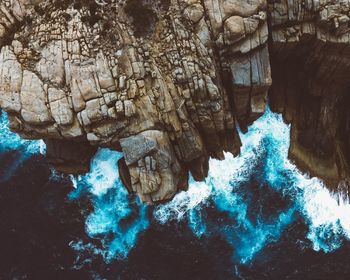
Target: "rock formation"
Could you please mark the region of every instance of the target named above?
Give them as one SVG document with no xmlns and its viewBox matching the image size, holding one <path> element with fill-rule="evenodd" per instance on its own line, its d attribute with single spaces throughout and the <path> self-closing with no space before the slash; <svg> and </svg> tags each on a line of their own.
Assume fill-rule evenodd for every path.
<svg viewBox="0 0 350 280">
<path fill-rule="evenodd" d="M 270 65 L 271 58 L 273 84 L 270 91 L 271 108 L 283 113 L 285 120 L 292 123 L 292 136 L 290 155 L 300 166 L 336 185 L 348 177 L 348 128 L 346 71 L 349 64 L 350 8 L 348 0 L 245 0 L 85 0 L 0 0 L 0 107 L 9 113 L 10 128 L 23 137 L 31 139 L 44 139 L 47 145 L 47 158 L 58 170 L 69 173 L 81 173 L 89 170 L 89 162 L 98 147 L 105 147 L 124 152 L 124 157 L 118 164 L 121 178 L 130 192 L 136 192 L 143 201 L 150 203 L 171 199 L 177 191 L 187 189 L 189 172 L 197 181 L 207 177 L 209 157 L 223 159 L 226 151 L 238 156 L 241 144 L 237 130 L 237 125 L 243 131 L 264 113 L 269 89 L 272 83 Z"/>
<path fill-rule="evenodd" d="M 271 59 L 273 83 L 270 93 L 271 106 L 273 110 L 282 113 L 286 122 L 292 124 L 291 135 L 291 144 L 289 155 L 302 169 L 325 180 L 328 186 L 348 192 L 350 165 L 350 144 L 349 140 L 350 132 L 350 112 L 348 108 L 350 101 L 349 89 L 350 84 L 348 76 L 350 72 L 350 2 L 345 0 L 330 1 L 326 0 L 320 1 L 316 0 L 298 1 L 287 1 L 269 1 L 270 42 L 269 47 Z"/>
</svg>

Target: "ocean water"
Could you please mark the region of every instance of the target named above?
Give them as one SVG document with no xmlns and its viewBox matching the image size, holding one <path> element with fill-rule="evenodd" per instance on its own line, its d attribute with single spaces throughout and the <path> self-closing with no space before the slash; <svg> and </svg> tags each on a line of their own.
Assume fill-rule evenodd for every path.
<svg viewBox="0 0 350 280">
<path fill-rule="evenodd" d="M 136 197 L 130 197 L 122 185 L 116 168 L 120 153 L 106 149 L 99 150 L 91 164 L 91 172 L 83 176 L 69 177 L 57 174 L 51 170 L 47 180 L 56 186 L 61 184 L 70 185 L 64 194 L 56 198 L 58 205 L 74 205 L 75 212 L 79 217 L 74 224 L 79 234 L 65 236 L 66 247 L 54 249 L 55 254 L 72 254 L 72 262 L 58 265 L 69 274 L 73 273 L 82 279 L 349 279 L 350 273 L 346 260 L 350 253 L 350 204 L 346 199 L 330 193 L 318 178 L 311 178 L 300 172 L 288 158 L 290 126 L 284 124 L 281 115 L 268 111 L 249 128 L 248 134 L 241 134 L 243 146 L 240 156 L 235 158 L 228 153 L 224 161 L 211 160 L 209 175 L 205 182 L 196 182 L 191 178 L 189 192 L 181 192 L 171 202 L 153 207 L 142 205 Z M 2 185 L 10 184 L 16 177 L 19 168 L 25 168 L 30 158 L 44 152 L 43 144 L 39 141 L 30 142 L 22 140 L 7 129 L 7 116 L 3 113 L 0 118 L 0 135 L 1 165 L 5 171 L 1 173 Z M 46 275 L 56 275 L 57 268 L 52 268 Z M 67 216 L 58 226 L 66 227 Z M 57 240 L 49 236 L 50 240 Z"/>
<path fill-rule="evenodd" d="M 8 161 L 6 167 L 0 171 L 0 182 L 3 182 L 9 179 L 13 174 L 21 163 L 22 163 L 32 155 L 38 153 L 45 154 L 45 144 L 41 141 L 30 141 L 22 139 L 16 134 L 10 131 L 8 127 L 8 117 L 6 113 L 0 111 L 0 160 L 3 160 L 2 155 L 7 152 L 12 152 L 12 159 Z"/>
</svg>

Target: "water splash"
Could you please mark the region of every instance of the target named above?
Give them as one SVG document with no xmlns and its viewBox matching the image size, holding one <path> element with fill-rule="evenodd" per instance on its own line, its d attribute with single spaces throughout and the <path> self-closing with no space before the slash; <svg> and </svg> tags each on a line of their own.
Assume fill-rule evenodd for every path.
<svg viewBox="0 0 350 280">
<path fill-rule="evenodd" d="M 198 183 L 191 179 L 189 191 L 180 193 L 169 203 L 156 207 L 153 212 L 153 218 L 161 224 L 165 224 L 172 220 L 185 221 L 196 236 L 219 236 L 232 245 L 234 257 L 242 263 L 246 263 L 254 259 L 255 255 L 264 249 L 269 243 L 278 241 L 286 228 L 293 223 L 296 217 L 302 217 L 310 228 L 307 236 L 313 249 L 330 252 L 340 247 L 344 237 L 350 239 L 350 205 L 345 202 L 338 204 L 338 199 L 331 194 L 317 178 L 309 178 L 303 174 L 288 159 L 290 127 L 283 123 L 282 117 L 267 110 L 266 114 L 252 125 L 247 134 L 241 134 L 243 145 L 241 155 L 235 158 L 228 153 L 224 161 L 211 160 L 209 176 L 205 182 Z M 90 192 L 93 196 L 94 211 L 87 219 L 86 228 L 90 237 L 101 237 L 102 248 L 91 247 L 91 244 L 75 243 L 76 249 L 93 248 L 95 253 L 104 255 L 107 260 L 117 257 L 125 258 L 132 247 L 136 244 L 137 236 L 149 226 L 145 207 L 138 202 L 130 201 L 115 171 L 116 162 L 122 155 L 106 150 L 100 150 L 92 164 L 92 170 L 89 174 L 74 181 L 77 189 L 72 195 L 79 196 L 83 186 L 88 186 Z M 128 219 L 128 227 L 121 226 L 124 219 Z M 138 214 L 131 218 L 133 211 Z"/>
<path fill-rule="evenodd" d="M 211 160 L 209 176 L 204 183 L 195 183 L 191 182 L 189 192 L 180 194 L 172 201 L 155 209 L 154 216 L 160 223 L 165 223 L 170 220 L 186 221 L 197 236 L 221 236 L 232 246 L 235 258 L 244 263 L 251 261 L 255 255 L 272 242 L 278 241 L 286 227 L 293 223 L 296 216 L 302 216 L 309 228 L 307 236 L 313 249 L 330 252 L 340 247 L 344 237 L 350 240 L 350 205 L 345 202 L 338 203 L 338 199 L 331 194 L 318 179 L 309 177 L 301 173 L 288 159 L 288 154 L 290 126 L 284 124 L 281 116 L 273 113 L 268 109 L 263 117 L 256 121 L 249 129 L 248 133 L 241 135 L 243 145 L 241 155 L 236 158 L 227 153 L 225 161 Z M 209 215 L 212 208 L 216 209 L 216 215 Z"/>
<path fill-rule="evenodd" d="M 90 193 L 94 211 L 86 218 L 86 232 L 92 238 L 98 238 L 101 242 L 101 246 L 97 247 L 91 243 L 85 244 L 80 240 L 71 244 L 73 248 L 79 251 L 84 251 L 88 250 L 96 254 L 102 255 L 106 261 L 110 261 L 116 258 L 126 258 L 130 250 L 135 246 L 138 237 L 141 232 L 148 228 L 149 222 L 147 212 L 147 207 L 141 203 L 138 199 L 129 198 L 127 191 L 122 185 L 117 170 L 117 162 L 122 156 L 120 153 L 106 149 L 100 149 L 95 156 L 91 164 L 91 172 L 83 176 L 79 176 L 73 179 L 73 183 L 76 189 L 70 195 L 71 199 L 79 198 L 84 191 Z"/>
<path fill-rule="evenodd" d="M 243 144 L 241 156 L 234 158 L 228 153 L 224 161 L 210 160 L 210 174 L 205 182 L 198 183 L 191 180 L 189 191 L 180 193 L 170 202 L 154 209 L 153 218 L 161 224 L 174 220 L 187 222 L 191 230 L 198 236 L 220 236 L 232 245 L 234 255 L 241 262 L 248 262 L 268 244 L 277 241 L 283 233 L 284 229 L 294 221 L 295 216 L 302 216 L 309 228 L 307 236 L 313 249 L 317 251 L 331 252 L 339 248 L 345 239 L 350 239 L 350 203 L 344 199 L 340 199 L 329 192 L 318 179 L 308 177 L 300 172 L 288 159 L 290 127 L 284 124 L 280 115 L 267 110 L 266 114 L 252 125 L 247 134 L 241 134 Z M 76 189 L 70 195 L 71 200 L 79 198 L 82 192 L 90 192 L 94 209 L 86 220 L 86 230 L 90 237 L 101 239 L 100 247 L 78 241 L 70 245 L 76 249 L 82 251 L 88 249 L 102 255 L 108 260 L 115 258 L 125 258 L 136 243 L 139 233 L 149 228 L 148 209 L 137 200 L 130 199 L 126 191 L 121 185 L 116 169 L 116 163 L 121 154 L 107 150 L 100 150 L 92 163 L 91 172 L 85 176 L 76 177 L 72 180 Z M 0 157 L 6 152 L 16 151 L 17 154 L 0 180 L 8 180 L 21 163 L 30 156 L 36 153 L 44 153 L 45 147 L 42 141 L 34 141 L 24 140 L 8 129 L 8 116 L 3 111 L 0 115 Z"/>
<path fill-rule="evenodd" d="M 26 140 L 21 138 L 15 133 L 11 132 L 8 126 L 8 115 L 4 112 L 0 110 L 0 158 L 4 157 L 7 152 L 13 152 L 12 158 L 10 162 L 7 161 L 6 171 L 5 169 L 3 173 L 2 171 L 0 177 L 0 182 L 4 182 L 11 178 L 21 164 L 33 154 L 41 153 L 41 154 L 45 153 L 45 145 L 43 141 L 36 141 Z"/>
<path fill-rule="evenodd" d="M 0 151 L 19 150 L 27 155 L 31 155 L 37 153 L 45 153 L 45 144 L 41 141 L 26 140 L 22 138 L 15 133 L 11 132 L 8 126 L 9 122 L 7 113 L 0 111 Z"/>
<path fill-rule="evenodd" d="M 90 250 L 97 254 L 103 255 L 107 261 L 116 258 L 125 258 L 130 250 L 135 245 L 139 233 L 146 229 L 149 225 L 147 214 L 147 207 L 141 204 L 138 200 L 130 199 L 126 190 L 122 185 L 117 170 L 117 162 L 122 154 L 105 149 L 101 149 L 96 155 L 91 165 L 91 172 L 83 176 L 71 177 L 75 189 L 69 195 L 69 199 L 77 199 L 85 192 L 90 192 L 94 211 L 87 217 L 86 224 L 86 231 L 91 238 L 99 238 L 102 244 L 100 248 L 96 247 L 92 244 L 85 244 L 80 240 L 69 244 L 78 251 Z M 26 140 L 11 131 L 8 126 L 8 115 L 4 112 L 0 112 L 0 157 L 4 156 L 7 152 L 13 152 L 15 153 L 10 163 L 6 163 L 6 172 L 0 175 L 0 182 L 8 180 L 15 173 L 17 168 L 28 158 L 33 155 L 38 153 L 45 154 L 45 145 L 43 141 L 34 141 Z M 63 176 L 52 169 L 51 180 L 60 180 Z"/>
</svg>

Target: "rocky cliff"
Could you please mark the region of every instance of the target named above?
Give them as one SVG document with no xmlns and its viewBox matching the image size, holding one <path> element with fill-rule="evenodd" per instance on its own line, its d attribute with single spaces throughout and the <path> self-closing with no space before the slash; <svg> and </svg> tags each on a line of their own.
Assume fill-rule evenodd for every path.
<svg viewBox="0 0 350 280">
<path fill-rule="evenodd" d="M 121 178 L 130 192 L 136 192 L 142 200 L 149 203 L 171 199 L 177 191 L 187 189 L 189 172 L 197 180 L 204 180 L 208 173 L 208 158 L 223 159 L 226 151 L 238 156 L 241 145 L 237 125 L 243 131 L 264 113 L 269 91 L 272 110 L 283 113 L 286 122 L 292 123 L 290 157 L 306 170 L 325 179 L 330 186 L 337 186 L 349 177 L 350 143 L 347 137 L 349 129 L 347 106 L 347 71 L 350 66 L 350 5 L 348 0 L 245 0 L 160 0 L 156 1 L 136 0 L 0 0 L 0 107 L 8 112 L 11 129 L 27 139 L 44 139 L 47 145 L 47 158 L 58 170 L 69 173 L 82 173 L 88 170 L 90 161 L 98 147 L 106 147 L 123 152 L 125 157 L 118 163 Z"/>
<path fill-rule="evenodd" d="M 294 1 L 293 6 L 284 1 L 270 1 L 269 5 L 270 39 L 269 49 L 271 58 L 272 74 L 274 82 L 270 92 L 271 106 L 273 110 L 283 113 L 285 121 L 292 124 L 290 156 L 301 168 L 316 176 L 323 178 L 330 187 L 337 188 L 348 192 L 348 187 L 350 152 L 349 131 L 350 117 L 348 107 L 350 100 L 349 90 L 350 82 L 348 76 L 350 69 L 350 6 L 349 1 L 315 1 Z"/>
</svg>

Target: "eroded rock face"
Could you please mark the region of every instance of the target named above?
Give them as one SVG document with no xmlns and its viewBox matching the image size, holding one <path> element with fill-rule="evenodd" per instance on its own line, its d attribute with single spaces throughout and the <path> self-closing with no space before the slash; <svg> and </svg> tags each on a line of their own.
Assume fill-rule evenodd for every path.
<svg viewBox="0 0 350 280">
<path fill-rule="evenodd" d="M 286 1 L 269 1 L 270 18 L 269 16 L 271 40 L 270 49 L 273 83 L 270 93 L 271 106 L 273 110 L 283 113 L 285 121 L 292 124 L 291 137 L 291 144 L 289 155 L 302 169 L 322 178 L 333 188 L 345 188 L 346 193 L 348 191 L 349 165 L 350 158 L 349 125 L 350 117 L 348 107 L 350 103 L 349 88 L 350 84 L 348 76 L 350 72 L 350 24 L 350 1 L 309 1 L 294 1 L 293 7 Z"/>
<path fill-rule="evenodd" d="M 237 130 L 237 123 L 244 132 L 250 124 L 264 113 L 268 91 L 271 85 L 270 54 L 274 81 L 270 96 L 273 109 L 284 114 L 286 121 L 293 123 L 291 157 L 308 169 L 334 182 L 347 176 L 346 132 L 347 112 L 341 108 L 346 102 L 349 33 L 348 26 L 349 3 L 345 1 L 313 1 L 219 0 L 163 0 L 155 1 L 137 0 L 116 1 L 0 0 L 0 107 L 9 112 L 10 128 L 25 138 L 35 139 L 42 138 L 48 145 L 48 160 L 60 170 L 71 174 L 88 171 L 89 161 L 98 147 L 106 147 L 123 152 L 125 156 L 118 164 L 121 176 L 129 191 L 138 193 L 142 200 L 150 203 L 171 199 L 178 190 L 187 189 L 189 172 L 197 181 L 207 177 L 209 157 L 224 159 L 224 152 L 239 154 L 241 144 Z"/>
<path fill-rule="evenodd" d="M 142 200 L 150 203 L 170 199 L 178 190 L 187 188 L 189 171 L 198 181 L 207 177 L 209 157 L 224 159 L 224 152 L 239 153 L 241 143 L 236 128 L 236 119 L 244 129 L 264 112 L 267 93 L 271 80 L 267 43 L 268 38 L 266 1 L 248 1 L 243 7 L 239 1 L 199 1 L 194 0 L 162 1 L 48 1 L 1 0 L 0 35 L 2 46 L 0 60 L 0 106 L 9 113 L 10 127 L 23 137 L 32 139 L 43 138 L 48 145 L 47 159 L 60 170 L 66 172 L 82 172 L 87 170 L 89 161 L 97 147 L 106 147 L 122 151 L 126 157 L 119 164 L 121 176 L 130 191 L 138 193 Z"/>
</svg>

